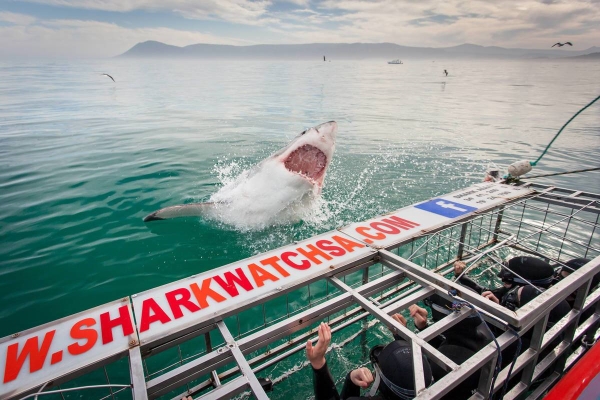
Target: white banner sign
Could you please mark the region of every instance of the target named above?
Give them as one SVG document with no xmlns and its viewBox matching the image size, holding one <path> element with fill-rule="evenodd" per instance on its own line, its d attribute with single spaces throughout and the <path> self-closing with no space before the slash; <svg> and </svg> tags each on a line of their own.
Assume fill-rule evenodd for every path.
<svg viewBox="0 0 600 400">
<path fill-rule="evenodd" d="M 277 293 L 283 290 L 324 274 L 338 266 L 345 265 L 374 251 L 367 246 L 337 231 L 333 231 L 307 240 L 212 270 L 132 296 L 134 311 L 136 316 L 140 341 L 142 345 L 214 318 L 226 312 Z"/>
<path fill-rule="evenodd" d="M 409 238 L 441 226 L 448 224 L 454 220 L 467 216 L 475 212 L 491 208 L 506 202 L 533 193 L 531 189 L 496 183 L 481 183 L 470 187 L 395 211 L 389 214 L 366 221 L 349 225 L 339 230 L 350 236 L 365 243 L 377 248 L 387 248 Z"/>
<path fill-rule="evenodd" d="M 11 397 L 76 370 L 80 369 L 129 349 L 131 341 L 137 341 L 129 298 L 115 301 L 24 332 L 0 339 L 0 399 Z"/>
</svg>

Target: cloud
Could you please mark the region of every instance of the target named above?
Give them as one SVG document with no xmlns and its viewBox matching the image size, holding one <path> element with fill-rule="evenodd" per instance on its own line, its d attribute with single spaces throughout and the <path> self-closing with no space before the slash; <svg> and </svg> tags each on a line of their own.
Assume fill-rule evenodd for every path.
<svg viewBox="0 0 600 400">
<path fill-rule="evenodd" d="M 574 37 L 582 47 L 596 44 L 600 33 L 600 8 L 584 0 L 555 1 L 550 3 L 532 0 L 527 0 L 516 2 L 512 0 L 498 0 L 493 2 L 481 0 L 474 0 L 467 2 L 456 0 L 448 0 L 443 2 L 424 0 L 418 2 L 389 0 L 372 1 L 352 0 L 325 0 L 316 7 L 323 13 L 330 12 L 335 15 L 330 19 L 341 25 L 332 32 L 322 32 L 323 37 L 346 37 L 346 42 L 354 40 L 366 42 L 384 41 L 414 46 L 449 46 L 468 42 L 486 45 L 496 45 L 512 47 L 546 47 L 548 42 L 554 40 L 556 35 L 565 30 L 582 33 Z"/>
<path fill-rule="evenodd" d="M 217 19 L 239 24 L 250 25 L 264 25 L 276 22 L 276 20 L 267 16 L 267 9 L 271 2 L 269 1 L 227 0 L 205 0 L 203 1 L 181 1 L 179 5 L 173 9 L 174 12 L 186 18 L 203 20 L 210 19 Z"/>
<path fill-rule="evenodd" d="M 492 2 L 485 0 L 447 0 L 443 2 L 430 0 L 256 0 L 28 0 L 55 6 L 118 12 L 130 12 L 136 10 L 152 11 L 155 15 L 154 20 L 160 20 L 161 12 L 175 15 L 191 20 L 221 21 L 218 32 L 228 31 L 229 38 L 209 31 L 218 25 L 197 22 L 197 26 L 204 28 L 204 32 L 179 30 L 172 27 L 127 28 L 114 24 L 95 21 L 38 19 L 22 14 L 0 13 L 0 21 L 8 24 L 0 27 L 0 50 L 10 50 L 9 54 L 33 52 L 49 55 L 75 54 L 79 56 L 105 57 L 123 52 L 138 42 L 154 40 L 176 45 L 185 45 L 199 42 L 221 44 L 360 42 L 368 43 L 389 42 L 411 46 L 445 47 L 466 43 L 512 47 L 545 48 L 558 40 L 570 40 L 580 50 L 597 44 L 600 33 L 600 0 L 497 0 Z M 126 17 L 139 25 L 145 21 L 133 12 Z"/>
<path fill-rule="evenodd" d="M 310 4 L 310 0 L 282 0 L 279 2 L 294 4 L 298 6 L 307 6 Z"/>
<path fill-rule="evenodd" d="M 28 25 L 36 21 L 36 18 L 28 15 L 8 12 L 0 12 L 0 21 L 5 22 L 16 25 Z"/>
<path fill-rule="evenodd" d="M 267 0 L 153 0 L 28 0 L 32 2 L 54 6 L 117 12 L 128 12 L 137 10 L 164 11 L 172 12 L 189 19 L 209 20 L 216 19 L 247 25 L 259 25 L 274 22 L 267 15 L 269 6 L 273 3 Z M 297 3 L 299 1 L 291 1 Z"/>
<path fill-rule="evenodd" d="M 292 10 L 291 12 L 295 14 L 318 14 L 317 12 L 307 8 L 303 9 Z"/>
<path fill-rule="evenodd" d="M 87 9 L 107 11 L 125 12 L 140 9 L 161 9 L 160 3 L 164 2 L 145 0 L 27 0 L 29 2 L 61 7 L 69 7 L 83 9 Z"/>
</svg>

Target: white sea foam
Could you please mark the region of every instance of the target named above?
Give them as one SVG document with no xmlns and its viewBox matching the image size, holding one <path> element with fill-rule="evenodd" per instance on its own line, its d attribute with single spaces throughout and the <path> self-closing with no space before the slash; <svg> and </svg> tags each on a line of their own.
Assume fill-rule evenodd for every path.
<svg viewBox="0 0 600 400">
<path fill-rule="evenodd" d="M 210 201 L 215 203 L 215 209 L 211 216 L 226 224 L 231 225 L 241 230 L 253 230 L 260 229 L 275 225 L 288 224 L 300 221 L 303 217 L 311 214 L 318 196 L 314 191 L 313 185 L 304 178 L 283 168 L 280 161 L 273 159 L 268 159 L 260 164 L 261 173 L 254 173 L 254 169 L 250 169 L 243 172 L 235 179 L 231 179 L 231 173 L 236 169 L 234 163 L 222 166 L 219 175 L 224 185 L 220 190 L 211 196 Z"/>
<path fill-rule="evenodd" d="M 282 168 L 273 160 L 266 159 L 260 166 L 264 169 L 263 173 L 254 175 L 251 162 L 243 159 L 222 159 L 212 168 L 222 185 L 221 189 L 210 197 L 209 201 L 221 203 L 215 207 L 214 219 L 243 231 L 258 231 L 278 226 L 286 226 L 302 221 L 303 225 L 299 230 L 328 230 L 353 222 L 348 216 L 361 212 L 365 214 L 364 218 L 370 217 L 374 213 L 382 212 L 375 203 L 379 197 L 387 195 L 383 191 L 369 192 L 372 180 L 379 172 L 390 164 L 401 164 L 399 151 L 390 152 L 382 149 L 381 153 L 368 159 L 364 168 L 351 172 L 339 165 L 343 163 L 334 161 L 329 170 L 329 175 L 324 186 L 324 196 L 317 195 L 309 183 L 301 177 Z M 262 236 L 259 242 L 268 246 L 260 246 L 255 251 L 264 251 L 274 239 Z M 262 193 L 272 193 L 270 197 L 264 198 Z M 255 198 L 263 198 L 260 203 L 256 203 Z M 302 232 L 295 232 L 301 236 Z"/>
</svg>

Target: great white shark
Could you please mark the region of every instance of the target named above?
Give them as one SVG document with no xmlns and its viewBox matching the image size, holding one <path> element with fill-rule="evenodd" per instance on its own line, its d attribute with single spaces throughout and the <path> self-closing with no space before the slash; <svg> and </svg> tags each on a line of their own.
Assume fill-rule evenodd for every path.
<svg viewBox="0 0 600 400">
<path fill-rule="evenodd" d="M 279 223 L 294 222 L 301 219 L 301 214 L 312 206 L 321 193 L 327 169 L 330 165 L 334 150 L 337 132 L 337 122 L 330 121 L 306 130 L 294 138 L 288 145 L 262 161 L 252 168 L 241 173 L 238 177 L 211 196 L 208 202 L 170 206 L 151 213 L 144 218 L 145 222 L 190 216 L 198 216 L 208 219 L 218 220 L 235 226 L 254 228 Z"/>
</svg>

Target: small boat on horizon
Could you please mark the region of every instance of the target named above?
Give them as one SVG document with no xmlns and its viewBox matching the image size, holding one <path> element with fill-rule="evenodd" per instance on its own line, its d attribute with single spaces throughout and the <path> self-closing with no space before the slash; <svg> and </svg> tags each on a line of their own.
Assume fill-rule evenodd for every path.
<svg viewBox="0 0 600 400">
<path fill-rule="evenodd" d="M 398 60 L 400 59 L 395 59 L 397 60 L 388 61 L 388 64 L 403 64 L 402 61 Z"/>
</svg>

